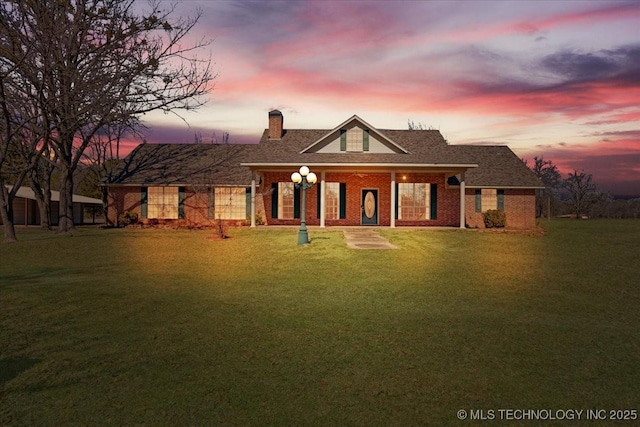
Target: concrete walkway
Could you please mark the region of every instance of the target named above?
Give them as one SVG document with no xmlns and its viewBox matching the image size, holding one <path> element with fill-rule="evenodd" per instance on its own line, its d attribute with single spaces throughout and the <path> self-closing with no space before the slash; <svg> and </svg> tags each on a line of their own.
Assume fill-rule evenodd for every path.
<svg viewBox="0 0 640 427">
<path fill-rule="evenodd" d="M 386 239 L 379 235 L 379 233 L 373 229 L 367 228 L 351 228 L 343 230 L 345 241 L 348 247 L 354 249 L 397 249 L 397 247 L 393 245 Z"/>
</svg>

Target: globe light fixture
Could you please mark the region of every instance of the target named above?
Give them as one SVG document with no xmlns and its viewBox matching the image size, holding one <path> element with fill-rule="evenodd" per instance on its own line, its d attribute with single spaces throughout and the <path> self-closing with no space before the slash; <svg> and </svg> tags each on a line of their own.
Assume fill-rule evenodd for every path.
<svg viewBox="0 0 640 427">
<path fill-rule="evenodd" d="M 307 175 L 307 177 L 306 178 L 309 184 L 313 185 L 314 184 L 317 182 L 317 177 L 315 173 L 311 172 Z"/>
<path fill-rule="evenodd" d="M 306 190 L 312 187 L 317 181 L 317 177 L 315 173 L 311 172 L 307 166 L 301 166 L 298 172 L 292 173 L 291 180 L 294 184 L 296 188 L 301 188 L 302 192 L 301 196 L 301 222 L 298 234 L 298 245 L 308 244 L 310 242 L 306 225 Z"/>
</svg>

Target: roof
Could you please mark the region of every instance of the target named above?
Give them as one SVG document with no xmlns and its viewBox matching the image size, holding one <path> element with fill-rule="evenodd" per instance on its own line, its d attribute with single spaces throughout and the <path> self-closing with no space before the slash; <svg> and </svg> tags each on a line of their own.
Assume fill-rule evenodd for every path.
<svg viewBox="0 0 640 427">
<path fill-rule="evenodd" d="M 328 131 L 324 135 L 314 142 L 309 146 L 302 150 L 302 152 L 314 151 L 311 149 L 318 145 L 332 134 L 339 131 L 346 126 L 351 123 L 358 123 L 370 131 L 376 134 L 386 141 L 392 146 L 403 153 L 407 153 L 407 150 L 406 150 L 377 129 L 356 115 L 354 115 L 333 129 Z"/>
<path fill-rule="evenodd" d="M 478 164 L 478 168 L 470 169 L 465 173 L 465 185 L 470 188 L 477 187 L 524 188 L 544 188 L 543 184 L 515 153 L 507 146 L 463 145 L 451 145 L 451 150 L 460 152 L 461 157 Z"/>
<path fill-rule="evenodd" d="M 152 144 L 146 143 L 138 146 L 130 155 L 125 158 L 116 174 L 117 178 L 114 182 L 106 185 L 143 185 L 176 186 L 200 184 L 205 185 L 228 185 L 249 186 L 251 181 L 251 170 L 247 167 L 240 165 L 241 161 L 256 145 L 228 144 Z"/>
<path fill-rule="evenodd" d="M 268 130 L 265 130 L 258 146 L 244 158 L 243 164 L 284 164 L 293 163 L 316 164 L 364 164 L 415 165 L 419 164 L 430 165 L 469 165 L 468 159 L 460 157 L 460 153 L 451 150 L 438 130 L 378 130 L 376 131 L 407 151 L 406 153 L 351 153 L 347 152 L 337 153 L 320 153 L 305 151 L 310 145 L 329 133 L 330 130 L 289 129 L 285 131 L 281 139 L 273 140 L 268 138 Z"/>
<path fill-rule="evenodd" d="M 102 205 L 102 201 L 99 199 L 83 196 L 76 194 L 72 194 L 72 202 L 77 203 L 91 204 Z M 22 186 L 17 190 L 16 197 L 32 200 L 37 200 L 34 191 L 30 187 Z M 59 202 L 60 198 L 60 194 L 59 191 L 51 190 L 51 201 Z M 10 189 L 12 185 L 6 185 L 7 188 Z"/>
<path fill-rule="evenodd" d="M 353 116 L 342 124 L 358 121 L 399 149 L 395 152 L 318 152 L 313 147 L 335 136 L 336 129 L 285 129 L 281 139 L 269 139 L 269 130 L 265 129 L 258 144 L 141 144 L 124 160 L 117 181 L 109 185 L 143 185 L 176 186 L 200 184 L 207 185 L 249 186 L 251 182 L 252 170 L 279 169 L 295 169 L 303 164 L 311 167 L 340 168 L 348 167 L 390 169 L 416 169 L 447 172 L 453 175 L 465 172 L 465 182 L 468 187 L 531 188 L 543 188 L 543 184 L 507 146 L 465 145 L 449 145 L 438 130 L 396 130 L 374 129 L 357 116 Z"/>
</svg>

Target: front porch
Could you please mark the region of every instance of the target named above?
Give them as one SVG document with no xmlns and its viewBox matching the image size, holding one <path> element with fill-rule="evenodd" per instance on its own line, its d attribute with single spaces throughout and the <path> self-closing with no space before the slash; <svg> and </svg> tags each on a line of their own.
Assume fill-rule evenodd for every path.
<svg viewBox="0 0 640 427">
<path fill-rule="evenodd" d="M 383 170 L 362 168 L 349 170 L 330 168 L 311 167 L 318 176 L 318 182 L 306 192 L 306 224 L 322 228 L 339 226 L 396 227 L 406 226 L 417 227 L 452 227 L 465 228 L 465 189 L 464 172 L 467 168 L 435 167 L 392 169 Z M 251 227 L 256 227 L 256 204 L 264 205 L 265 223 L 270 226 L 300 225 L 301 210 L 300 192 L 293 187 L 290 176 L 295 168 L 288 170 L 258 169 L 253 171 L 253 178 L 251 182 Z M 455 184 L 451 183 L 450 177 L 454 177 Z"/>
</svg>

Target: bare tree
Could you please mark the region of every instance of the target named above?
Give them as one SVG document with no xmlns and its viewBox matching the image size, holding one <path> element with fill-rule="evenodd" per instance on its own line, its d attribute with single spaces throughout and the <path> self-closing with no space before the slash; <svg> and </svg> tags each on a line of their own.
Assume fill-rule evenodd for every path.
<svg viewBox="0 0 640 427">
<path fill-rule="evenodd" d="M 408 129 L 411 130 L 437 130 L 432 126 L 428 126 L 424 124 L 421 122 L 415 123 L 413 120 L 409 119 L 408 122 Z"/>
<path fill-rule="evenodd" d="M 24 84 L 18 87 L 25 97 L 35 100 L 39 108 L 50 120 L 52 125 L 48 140 L 57 157 L 57 168 L 60 178 L 60 199 L 59 232 L 73 230 L 73 175 L 94 135 L 106 125 L 130 122 L 131 118 L 155 110 L 174 112 L 199 108 L 203 103 L 201 98 L 209 89 L 209 83 L 215 78 L 210 69 L 211 59 L 199 60 L 195 52 L 209 43 L 202 40 L 194 45 L 186 43 L 185 37 L 199 20 L 201 13 L 190 19 L 173 19 L 174 7 L 163 9 L 158 2 L 150 2 L 147 12 L 137 12 L 135 0 L 11 0 L 0 3 L 0 65 L 2 71 L 18 76 Z"/>
<path fill-rule="evenodd" d="M 50 229 L 51 225 L 51 187 L 52 175 L 55 169 L 56 160 L 56 155 L 48 144 L 43 144 L 43 151 L 39 157 L 38 161 L 30 171 L 29 180 L 31 189 L 33 190 L 37 205 L 40 218 L 40 227 L 44 229 Z"/>
<path fill-rule="evenodd" d="M 144 140 L 140 131 L 143 126 L 139 123 L 136 117 L 132 117 L 132 121 L 128 123 L 117 123 L 106 125 L 94 135 L 90 143 L 84 153 L 82 162 L 85 167 L 85 177 L 86 185 L 93 191 L 92 197 L 100 197 L 103 203 L 103 212 L 107 210 L 108 199 L 107 184 L 119 182 L 122 178 L 121 174 L 126 170 L 122 168 L 124 156 L 122 150 L 123 142 L 137 139 Z"/>
<path fill-rule="evenodd" d="M 551 208 L 552 200 L 556 199 L 562 183 L 561 174 L 551 160 L 544 160 L 542 156 L 539 159 L 536 155 L 533 164 L 530 168 L 538 178 L 542 181 L 546 188 L 542 190 L 536 190 L 536 216 L 539 217 L 543 216 L 543 212 L 547 210 L 547 217 L 551 217 Z M 523 160 L 525 164 L 529 167 L 527 160 Z"/>
<path fill-rule="evenodd" d="M 44 124 L 39 110 L 29 98 L 23 97 L 21 92 L 17 89 L 22 83 L 18 76 L 12 74 L 12 68 L 1 67 L 0 72 L 0 111 L 1 115 L 0 126 L 0 216 L 3 222 L 5 241 L 14 243 L 17 239 L 14 226 L 13 209 L 13 203 L 22 184 L 39 162 L 46 145 L 42 138 Z"/>
<path fill-rule="evenodd" d="M 568 192 L 573 213 L 579 218 L 585 213 L 589 203 L 589 199 L 592 194 L 596 192 L 597 188 L 593 182 L 591 174 L 587 174 L 583 171 L 579 172 L 575 169 L 573 173 L 569 173 L 564 182 L 564 186 Z"/>
</svg>

